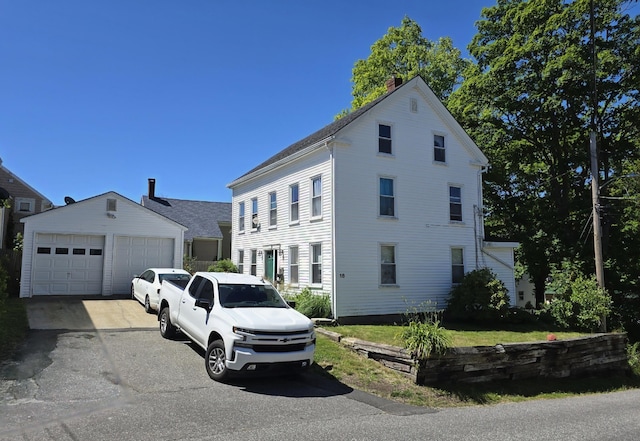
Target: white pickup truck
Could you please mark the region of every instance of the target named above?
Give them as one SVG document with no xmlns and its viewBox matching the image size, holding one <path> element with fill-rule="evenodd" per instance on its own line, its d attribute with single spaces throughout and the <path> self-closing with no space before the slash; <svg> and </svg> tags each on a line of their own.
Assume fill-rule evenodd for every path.
<svg viewBox="0 0 640 441">
<path fill-rule="evenodd" d="M 268 282 L 254 276 L 230 273 L 196 272 L 184 289 L 169 281 L 164 281 L 160 289 L 158 315 L 160 332 L 163 337 L 170 338 L 179 330 L 206 351 L 205 360 L 206 371 L 213 380 L 221 381 L 234 373 L 260 371 L 281 367 L 301 369 L 308 368 L 313 362 L 316 338 L 313 321 L 289 306 L 274 287 Z"/>
</svg>

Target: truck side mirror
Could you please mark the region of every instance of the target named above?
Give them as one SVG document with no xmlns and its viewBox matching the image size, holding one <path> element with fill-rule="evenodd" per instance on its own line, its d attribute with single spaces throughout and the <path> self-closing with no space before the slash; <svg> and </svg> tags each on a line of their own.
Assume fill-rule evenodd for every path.
<svg viewBox="0 0 640 441">
<path fill-rule="evenodd" d="M 211 308 L 211 301 L 208 299 L 202 298 L 198 298 L 200 299 L 196 299 L 195 305 L 196 307 L 200 307 L 206 309 L 208 312 Z"/>
</svg>

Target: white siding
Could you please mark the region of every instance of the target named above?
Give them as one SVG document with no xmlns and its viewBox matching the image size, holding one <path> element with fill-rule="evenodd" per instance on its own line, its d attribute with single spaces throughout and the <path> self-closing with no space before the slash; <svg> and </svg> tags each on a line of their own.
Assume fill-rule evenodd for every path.
<svg viewBox="0 0 640 441">
<path fill-rule="evenodd" d="M 395 94 L 346 129 L 342 135 L 351 140 L 351 147 L 336 150 L 336 234 L 337 316 L 381 315 L 407 312 L 408 308 L 426 301 L 434 302 L 438 308 L 444 308 L 451 286 L 451 247 L 464 249 L 465 272 L 475 268 L 474 206 L 478 205 L 478 180 L 479 166 L 469 165 L 472 158 L 453 133 L 427 105 L 418 93 L 412 91 L 404 94 Z M 379 243 L 396 244 L 397 287 L 383 287 L 379 286 L 380 270 Z M 395 177 L 395 218 L 378 217 L 378 180 L 380 176 Z M 379 155 L 377 151 L 377 125 L 380 121 L 392 124 L 393 156 Z M 449 222 L 449 184 L 462 188 L 463 222 Z M 433 131 L 446 135 L 446 164 L 433 162 Z M 418 99 L 420 110 L 416 113 L 409 112 L 411 97 Z"/>
<path fill-rule="evenodd" d="M 244 271 L 249 274 L 250 268 L 251 248 L 264 252 L 257 258 L 257 276 L 265 275 L 265 251 L 271 249 L 282 250 L 282 255 L 278 255 L 277 267 L 284 269 L 284 282 L 288 289 L 295 289 L 310 286 L 310 245 L 317 243 L 322 243 L 322 285 L 313 287 L 324 292 L 332 292 L 332 282 L 333 278 L 331 260 L 332 248 L 331 235 L 332 205 L 330 152 L 326 149 L 321 149 L 268 175 L 233 188 L 232 209 L 233 223 L 232 260 L 238 264 L 238 250 L 244 250 Z M 322 176 L 322 219 L 311 219 L 311 204 L 312 178 Z M 291 245 L 299 246 L 299 286 L 289 286 L 288 252 Z M 289 191 L 291 184 L 299 184 L 299 221 L 293 224 L 289 223 Z M 269 195 L 272 191 L 277 193 L 277 226 L 269 227 Z M 258 215 L 261 229 L 252 232 L 251 219 L 251 198 L 258 198 Z M 245 230 L 240 233 L 238 223 L 238 208 L 241 201 L 245 201 Z"/>
<path fill-rule="evenodd" d="M 114 237 L 120 235 L 145 237 L 170 238 L 177 244 L 173 252 L 173 266 L 182 267 L 183 251 L 182 247 L 185 228 L 166 218 L 157 214 L 114 192 L 110 192 L 95 197 L 29 217 L 24 220 L 25 226 L 20 296 L 29 297 L 33 295 L 31 284 L 36 235 L 40 233 L 48 233 L 68 235 L 91 235 L 104 237 L 104 260 L 102 288 L 102 295 L 110 295 L 114 293 L 112 289 L 114 242 Z M 107 213 L 107 199 L 117 199 L 116 211 Z"/>
<path fill-rule="evenodd" d="M 490 268 L 504 283 L 510 298 L 510 303 L 513 307 L 517 305 L 517 297 L 516 284 L 513 271 L 514 265 L 514 255 L 513 251 L 515 244 L 502 244 L 498 242 L 485 243 L 482 255 L 482 266 Z"/>
</svg>

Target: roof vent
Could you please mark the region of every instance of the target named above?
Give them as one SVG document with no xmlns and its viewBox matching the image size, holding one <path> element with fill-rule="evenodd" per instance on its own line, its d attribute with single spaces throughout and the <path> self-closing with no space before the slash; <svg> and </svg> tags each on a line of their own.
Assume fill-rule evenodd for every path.
<svg viewBox="0 0 640 441">
<path fill-rule="evenodd" d="M 154 199 L 155 197 L 155 179 L 153 178 L 149 178 L 148 181 L 148 196 L 150 199 Z"/>
</svg>

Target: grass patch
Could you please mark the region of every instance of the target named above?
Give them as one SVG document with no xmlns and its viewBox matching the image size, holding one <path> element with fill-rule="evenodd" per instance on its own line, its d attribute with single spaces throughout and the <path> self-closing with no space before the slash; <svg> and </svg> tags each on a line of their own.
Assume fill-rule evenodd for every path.
<svg viewBox="0 0 640 441">
<path fill-rule="evenodd" d="M 317 334 L 317 344 L 313 369 L 322 375 L 331 377 L 352 388 L 368 392 L 381 397 L 412 405 L 435 408 L 456 407 L 483 404 L 494 404 L 546 398 L 560 398 L 579 395 L 619 391 L 640 388 L 640 376 L 625 376 L 576 379 L 546 379 L 511 381 L 466 385 L 443 385 L 437 388 L 433 387 L 416 385 L 411 378 L 383 366 L 374 360 L 366 359 L 338 343 L 321 334 Z"/>
<path fill-rule="evenodd" d="M 16 349 L 25 339 L 29 328 L 26 311 L 23 301 L 17 298 L 7 298 L 0 305 L 0 361 L 8 359 L 13 354 Z"/>
<path fill-rule="evenodd" d="M 453 347 L 476 346 L 493 346 L 497 344 L 542 341 L 546 340 L 549 330 L 536 330 L 526 327 L 513 330 L 492 330 L 459 326 L 455 328 L 446 326 L 446 334 L 449 338 Z M 407 327 L 398 325 L 346 325 L 329 329 L 346 337 L 351 337 L 369 341 L 403 347 L 402 331 Z M 559 340 L 584 336 L 584 333 L 573 332 L 553 331 Z"/>
</svg>

